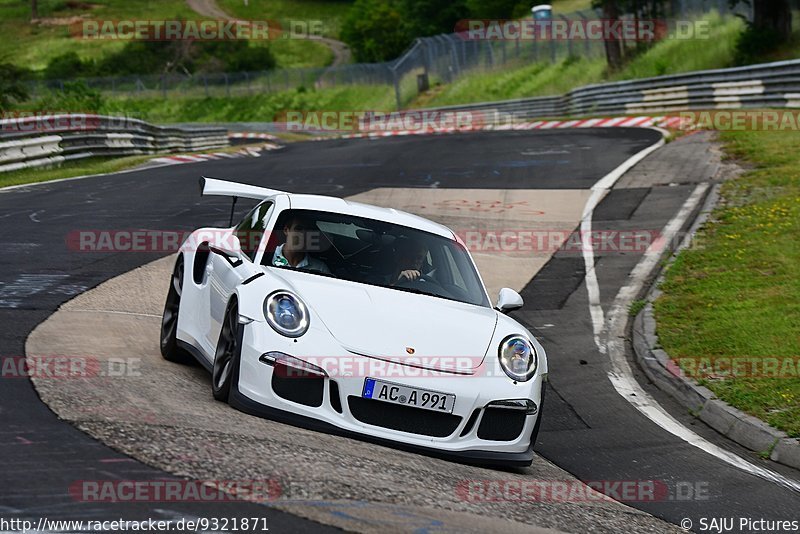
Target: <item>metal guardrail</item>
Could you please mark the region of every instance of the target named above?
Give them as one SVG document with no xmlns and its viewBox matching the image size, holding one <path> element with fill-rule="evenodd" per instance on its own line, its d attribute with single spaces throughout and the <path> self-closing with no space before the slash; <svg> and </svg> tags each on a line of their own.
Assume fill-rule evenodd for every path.
<svg viewBox="0 0 800 534">
<path fill-rule="evenodd" d="M 800 59 L 726 69 L 721 69 L 585 86 L 574 90 L 562 96 L 540 97 L 433 108 L 439 110 L 493 111 L 512 115 L 520 120 L 544 117 L 581 116 L 604 114 L 625 114 L 658 113 L 692 110 L 751 108 L 800 108 Z"/>
<path fill-rule="evenodd" d="M 690 110 L 750 108 L 800 108 L 800 59 L 734 68 L 713 70 L 585 86 L 561 96 L 528 98 L 432 108 L 441 111 L 470 111 L 493 112 L 499 120 L 527 120 L 544 117 L 656 113 Z M 79 127 L 42 130 L 36 123 L 48 120 L 44 117 L 0 120 L 0 172 L 52 164 L 94 156 L 116 156 L 165 152 L 206 150 L 229 145 L 227 129 L 216 127 L 195 128 L 159 127 L 134 119 L 89 115 L 68 115 L 72 119 L 84 120 Z"/>
<path fill-rule="evenodd" d="M 48 115 L 0 120 L 0 172 L 55 165 L 68 161 L 100 156 L 111 157 L 177 152 L 193 152 L 230 146 L 227 129 L 215 127 L 181 128 L 156 126 L 137 119 L 86 114 L 69 114 L 65 115 Z"/>
</svg>

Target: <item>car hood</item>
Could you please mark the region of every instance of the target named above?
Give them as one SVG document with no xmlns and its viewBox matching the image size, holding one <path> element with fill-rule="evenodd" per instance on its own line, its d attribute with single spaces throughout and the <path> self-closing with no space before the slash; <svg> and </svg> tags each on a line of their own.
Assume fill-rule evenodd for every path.
<svg viewBox="0 0 800 534">
<path fill-rule="evenodd" d="M 287 270 L 271 270 L 272 274 L 284 281 L 287 289 L 294 291 L 309 307 L 312 315 L 311 320 L 320 320 L 339 343 L 350 352 L 373 358 L 398 361 L 418 367 L 451 371 L 469 371 L 480 366 L 492 339 L 497 322 L 497 313 L 494 309 L 399 290 L 339 280 L 317 275 Z"/>
</svg>

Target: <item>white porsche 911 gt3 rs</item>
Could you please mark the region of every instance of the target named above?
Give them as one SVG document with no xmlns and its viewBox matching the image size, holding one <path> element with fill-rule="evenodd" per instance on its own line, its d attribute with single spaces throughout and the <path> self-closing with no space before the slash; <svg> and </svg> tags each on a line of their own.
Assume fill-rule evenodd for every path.
<svg viewBox="0 0 800 534">
<path fill-rule="evenodd" d="M 193 357 L 211 372 L 213 397 L 245 412 L 312 428 L 476 463 L 503 465 L 530 465 L 541 420 L 547 361 L 544 349 L 528 330 L 505 314 L 522 306 L 522 298 L 511 289 L 502 289 L 494 309 L 468 251 L 450 229 L 415 215 L 331 197 L 289 193 L 203 177 L 201 194 L 260 200 L 238 225 L 228 228 L 202 228 L 191 234 L 177 256 L 162 320 L 161 351 L 166 360 L 184 362 Z"/>
</svg>

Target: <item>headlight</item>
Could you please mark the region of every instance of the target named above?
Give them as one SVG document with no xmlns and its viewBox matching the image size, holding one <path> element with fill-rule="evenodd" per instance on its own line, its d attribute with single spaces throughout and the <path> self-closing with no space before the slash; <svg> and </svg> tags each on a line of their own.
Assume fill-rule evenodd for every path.
<svg viewBox="0 0 800 534">
<path fill-rule="evenodd" d="M 514 380 L 524 382 L 530 380 L 535 374 L 538 364 L 536 352 L 532 345 L 526 338 L 517 335 L 506 338 L 501 344 L 499 350 L 499 357 L 501 366 L 507 375 Z"/>
<path fill-rule="evenodd" d="M 308 330 L 309 324 L 309 317 L 307 309 L 304 303 L 296 296 L 286 291 L 278 291 L 269 295 L 264 302 L 264 311 L 267 321 L 274 330 L 283 335 L 289 337 L 300 337 Z"/>
</svg>

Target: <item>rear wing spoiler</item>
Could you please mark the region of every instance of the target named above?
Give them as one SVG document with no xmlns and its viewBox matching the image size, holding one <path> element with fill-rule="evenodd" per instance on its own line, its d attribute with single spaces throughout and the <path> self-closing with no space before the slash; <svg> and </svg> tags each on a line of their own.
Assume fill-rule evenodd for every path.
<svg viewBox="0 0 800 534">
<path fill-rule="evenodd" d="M 280 194 L 288 194 L 284 192 L 266 188 L 217 179 L 204 176 L 200 178 L 200 190 L 201 196 L 226 196 L 236 198 L 246 198 L 258 200 L 262 200 L 268 197 Z"/>
</svg>

